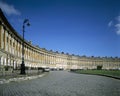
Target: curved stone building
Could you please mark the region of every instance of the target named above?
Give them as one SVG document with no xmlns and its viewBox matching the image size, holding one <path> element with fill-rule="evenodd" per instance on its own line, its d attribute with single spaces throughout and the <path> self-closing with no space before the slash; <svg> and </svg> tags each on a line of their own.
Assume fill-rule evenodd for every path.
<svg viewBox="0 0 120 96">
<path fill-rule="evenodd" d="M 99 66 L 104 66 L 101 68 L 106 69 L 116 69 L 120 68 L 120 59 L 118 58 L 95 57 L 78 56 L 74 55 L 64 54 L 64 52 L 60 53 L 56 51 L 57 52 L 50 51 L 43 48 L 39 48 L 38 46 L 33 46 L 30 42 L 26 41 L 24 43 L 24 49 L 25 55 L 24 53 L 25 62 L 25 66 L 31 68 L 45 67 L 56 68 L 73 69 L 96 69 L 98 65 Z M 0 68 L 4 68 L 6 66 L 12 67 L 14 69 L 19 69 L 22 62 L 22 45 L 23 39 L 15 30 L 10 24 L 6 18 L 1 10 L 0 11 Z"/>
</svg>

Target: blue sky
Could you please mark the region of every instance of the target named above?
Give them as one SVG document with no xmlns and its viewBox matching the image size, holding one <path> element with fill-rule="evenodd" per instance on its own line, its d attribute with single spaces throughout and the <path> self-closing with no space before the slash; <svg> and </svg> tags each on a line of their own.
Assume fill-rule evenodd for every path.
<svg viewBox="0 0 120 96">
<path fill-rule="evenodd" d="M 81 55 L 92 56 L 106 56 L 110 57 L 110 56 L 114 57 L 116 56 L 120 57 L 120 0 L 1 0 L 0 2 L 0 6 L 7 18 L 10 23 L 19 34 L 22 34 L 22 24 L 25 18 L 28 18 L 31 24 L 31 26 L 25 28 L 26 32 L 25 33 L 25 39 L 29 41 L 30 39 L 33 43 L 33 45 L 38 45 L 42 48 L 46 48 L 48 50 L 58 51 L 61 52 L 73 54 L 83 56 Z"/>
</svg>

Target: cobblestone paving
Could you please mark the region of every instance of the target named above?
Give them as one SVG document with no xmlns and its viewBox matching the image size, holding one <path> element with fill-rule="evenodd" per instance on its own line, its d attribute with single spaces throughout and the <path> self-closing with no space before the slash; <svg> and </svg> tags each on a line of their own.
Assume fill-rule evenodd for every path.
<svg viewBox="0 0 120 96">
<path fill-rule="evenodd" d="M 15 82 L 8 83 L 6 84 L 1 84 L 0 87 L 0 96 L 120 96 L 120 80 L 115 79 L 101 76 L 87 75 L 83 75 L 79 74 L 71 73 L 64 71 L 54 71 L 56 72 L 51 72 L 44 76 L 44 77 L 31 80 Z"/>
</svg>

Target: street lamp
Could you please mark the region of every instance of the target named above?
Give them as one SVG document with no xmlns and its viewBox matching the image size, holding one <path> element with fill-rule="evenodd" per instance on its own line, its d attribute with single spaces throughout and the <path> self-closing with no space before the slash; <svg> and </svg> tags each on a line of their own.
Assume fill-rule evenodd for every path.
<svg viewBox="0 0 120 96">
<path fill-rule="evenodd" d="M 22 49 L 22 59 L 21 70 L 20 74 L 26 74 L 25 69 L 24 56 L 24 35 L 25 29 L 25 25 L 30 26 L 29 20 L 27 19 L 26 18 L 23 22 L 23 36 Z"/>
</svg>

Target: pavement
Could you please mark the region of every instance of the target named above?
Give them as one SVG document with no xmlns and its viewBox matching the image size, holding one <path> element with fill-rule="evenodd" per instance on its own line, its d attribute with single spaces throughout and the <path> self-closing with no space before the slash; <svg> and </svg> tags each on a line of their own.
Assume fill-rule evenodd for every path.
<svg viewBox="0 0 120 96">
<path fill-rule="evenodd" d="M 42 77 L 47 73 L 42 73 L 38 75 L 24 75 L 10 76 L 4 76 L 1 78 L 0 79 L 0 84 L 3 84 L 12 82 L 16 82 L 17 81 L 18 82 L 26 80 L 36 79 L 37 78 Z"/>
<path fill-rule="evenodd" d="M 115 79 L 107 78 L 103 76 L 89 75 L 78 74 L 72 73 L 65 71 L 52 71 L 49 73 L 44 73 L 46 74 L 44 77 L 31 80 L 22 81 L 18 82 L 13 82 L 5 84 L 1 84 L 0 87 L 0 96 L 120 96 L 120 80 Z"/>
</svg>

